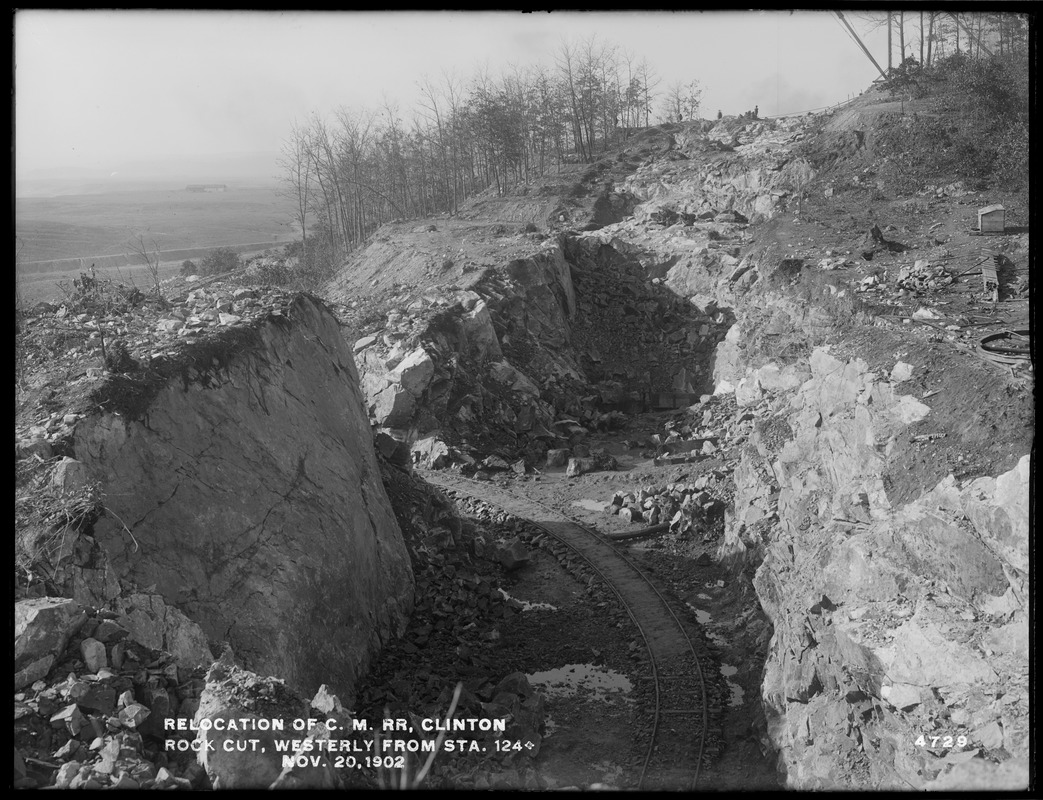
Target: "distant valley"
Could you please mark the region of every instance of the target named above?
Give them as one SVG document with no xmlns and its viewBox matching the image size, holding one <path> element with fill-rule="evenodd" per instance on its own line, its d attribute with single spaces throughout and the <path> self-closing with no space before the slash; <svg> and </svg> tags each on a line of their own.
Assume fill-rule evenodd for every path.
<svg viewBox="0 0 1043 800">
<path fill-rule="evenodd" d="M 150 252 L 159 250 L 166 271 L 175 272 L 185 258 L 197 258 L 210 249 L 225 246 L 249 253 L 281 245 L 296 238 L 290 202 L 282 196 L 276 176 L 264 176 L 246 162 L 233 160 L 222 169 L 205 172 L 205 164 L 195 163 L 176 176 L 162 174 L 161 164 L 139 165 L 136 178 L 121 177 L 118 173 L 105 177 L 83 170 L 52 176 L 30 172 L 16 182 L 15 222 L 16 230 L 16 278 L 20 294 L 27 301 L 50 299 L 60 292 L 57 283 L 70 280 L 93 264 L 99 273 L 127 283 L 136 280 L 134 265 L 143 261 L 134 254 L 141 240 Z M 224 185 L 225 191 L 189 191 L 187 187 L 195 184 Z M 254 175 L 235 177 L 251 168 Z"/>
</svg>

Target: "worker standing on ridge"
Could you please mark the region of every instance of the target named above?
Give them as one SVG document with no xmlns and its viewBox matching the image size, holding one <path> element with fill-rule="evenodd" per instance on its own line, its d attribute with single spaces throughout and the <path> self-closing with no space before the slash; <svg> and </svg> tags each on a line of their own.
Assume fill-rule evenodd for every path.
<svg viewBox="0 0 1043 800">
<path fill-rule="evenodd" d="M 755 108 L 753 112 L 753 118 L 758 120 L 759 116 L 759 106 L 755 104 Z"/>
</svg>

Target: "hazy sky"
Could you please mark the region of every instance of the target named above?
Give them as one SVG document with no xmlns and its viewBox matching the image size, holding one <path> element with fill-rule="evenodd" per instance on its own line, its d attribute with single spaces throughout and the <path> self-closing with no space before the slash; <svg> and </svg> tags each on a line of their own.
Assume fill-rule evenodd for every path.
<svg viewBox="0 0 1043 800">
<path fill-rule="evenodd" d="M 803 111 L 837 102 L 868 87 L 877 71 L 828 12 L 564 12 L 523 14 L 515 12 L 352 12 L 66 11 L 27 10 L 15 14 L 15 115 L 17 172 L 68 166 L 109 170 L 128 160 L 178 155 L 278 151 L 293 121 L 342 106 L 376 108 L 391 98 L 408 121 L 417 95 L 416 81 L 426 74 L 439 81 L 445 69 L 466 80 L 483 64 L 494 76 L 509 64 L 552 63 L 563 36 L 576 42 L 593 34 L 650 61 L 663 83 L 696 78 L 704 88 L 702 117 L 743 112 L 758 104 L 762 115 Z M 879 62 L 886 62 L 886 34 L 879 29 L 864 38 Z M 852 20 L 861 35 L 868 26 Z"/>
</svg>

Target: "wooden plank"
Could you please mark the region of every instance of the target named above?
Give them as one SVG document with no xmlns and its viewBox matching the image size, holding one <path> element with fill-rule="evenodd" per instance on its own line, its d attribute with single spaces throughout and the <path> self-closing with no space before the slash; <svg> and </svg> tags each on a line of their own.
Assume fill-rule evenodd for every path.
<svg viewBox="0 0 1043 800">
<path fill-rule="evenodd" d="M 982 265 L 983 286 L 985 293 L 991 295 L 993 302 L 998 302 L 999 298 L 999 281 L 996 266 Z"/>
</svg>

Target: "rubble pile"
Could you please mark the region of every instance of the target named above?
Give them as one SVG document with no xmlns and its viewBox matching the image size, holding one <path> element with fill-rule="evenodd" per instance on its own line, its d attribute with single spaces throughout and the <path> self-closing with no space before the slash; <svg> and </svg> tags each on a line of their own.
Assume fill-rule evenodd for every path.
<svg viewBox="0 0 1043 800">
<path fill-rule="evenodd" d="M 422 499 L 415 495 L 414 517 L 426 514 L 428 535 L 410 540 L 417 582 L 417 603 L 405 634 L 386 645 L 380 662 L 362 683 L 355 708 L 359 717 L 377 722 L 384 717 L 440 717 L 447 712 L 457 678 L 463 683 L 456 717 L 505 720 L 508 729 L 501 735 L 513 741 L 532 741 L 535 746 L 519 751 L 493 752 L 489 732 L 454 733 L 453 738 L 474 738 L 482 743 L 487 753 L 455 755 L 436 765 L 432 786 L 470 784 L 478 788 L 509 781 L 506 785 L 538 788 L 531 761 L 538 753 L 545 722 L 544 700 L 520 673 L 503 676 L 497 651 L 503 627 L 525 607 L 500 589 L 499 573 L 517 570 L 529 561 L 528 536 L 517 522 L 483 504 L 468 500 L 463 507 L 475 516 L 462 520 L 440 494 L 434 492 Z"/>
<path fill-rule="evenodd" d="M 605 510 L 630 522 L 652 526 L 668 523 L 670 532 L 677 534 L 700 533 L 705 541 L 715 540 L 723 532 L 724 512 L 731 504 L 734 496 L 734 483 L 731 477 L 734 460 L 729 454 L 749 437 L 754 428 L 754 415 L 750 410 L 737 408 L 733 395 L 704 395 L 700 404 L 694 405 L 678 418 L 666 422 L 663 433 L 652 434 L 645 440 L 642 455 L 652 458 L 655 465 L 677 465 L 676 481 L 614 492 Z M 684 473 L 682 464 L 691 467 L 695 475 Z"/>
<path fill-rule="evenodd" d="M 188 747 L 170 749 L 166 743 L 178 736 L 165 730 L 165 719 L 178 720 L 185 724 L 195 717 L 204 684 L 202 668 L 188 669 L 178 665 L 171 654 L 146 646 L 133 634 L 134 625 L 114 612 L 87 607 L 66 598 L 41 597 L 17 602 L 15 609 L 15 666 L 24 675 L 24 665 L 50 664 L 15 682 L 15 788 L 209 789 L 209 780 Z"/>
<path fill-rule="evenodd" d="M 672 533 L 685 534 L 698 531 L 702 533 L 705 541 L 712 537 L 712 532 L 708 529 L 714 517 L 718 523 L 723 522 L 724 501 L 717 496 L 726 476 L 724 471 L 715 471 L 705 475 L 701 475 L 690 483 L 671 483 L 660 486 L 646 486 L 635 492 L 616 492 L 610 501 L 609 511 L 630 522 L 643 522 L 651 527 L 668 521 Z"/>
<path fill-rule="evenodd" d="M 895 280 L 895 285 L 903 295 L 929 290 L 935 290 L 953 284 L 956 279 L 944 266 L 934 265 L 925 259 L 917 259 L 911 266 L 907 265 L 900 269 Z"/>
</svg>

